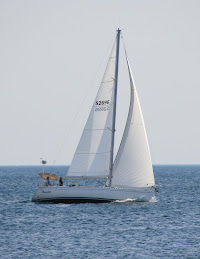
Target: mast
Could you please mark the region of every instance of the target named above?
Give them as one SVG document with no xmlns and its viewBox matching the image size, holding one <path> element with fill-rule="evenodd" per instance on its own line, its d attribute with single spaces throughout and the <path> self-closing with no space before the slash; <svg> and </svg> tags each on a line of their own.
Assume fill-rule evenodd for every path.
<svg viewBox="0 0 200 259">
<path fill-rule="evenodd" d="M 113 115 L 112 130 L 111 147 L 110 163 L 109 170 L 109 181 L 108 185 L 110 188 L 111 184 L 112 174 L 113 168 L 113 164 L 114 148 L 114 144 L 115 130 L 116 112 L 116 108 L 117 94 L 118 76 L 119 57 L 119 53 L 120 39 L 120 35 L 121 31 L 118 27 L 117 33 L 116 51 L 116 60 L 115 67 L 114 88 L 114 100 Z"/>
</svg>

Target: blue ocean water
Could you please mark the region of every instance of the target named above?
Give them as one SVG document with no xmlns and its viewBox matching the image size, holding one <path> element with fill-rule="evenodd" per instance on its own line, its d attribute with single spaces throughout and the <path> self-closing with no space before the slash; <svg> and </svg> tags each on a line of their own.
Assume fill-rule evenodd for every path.
<svg viewBox="0 0 200 259">
<path fill-rule="evenodd" d="M 151 202 L 119 202 L 95 204 L 67 204 L 35 203 L 31 202 L 31 198 L 37 188 L 37 183 L 39 179 L 38 173 L 42 168 L 35 166 L 14 166 L 12 167 L 0 167 L 0 209 L 0 258 L 123 258 L 200 258 L 200 166 L 154 166 L 154 170 L 156 181 L 160 186 L 160 191 L 157 195 L 157 201 Z M 47 170 L 60 176 L 65 174 L 67 167 L 47 167 Z"/>
</svg>

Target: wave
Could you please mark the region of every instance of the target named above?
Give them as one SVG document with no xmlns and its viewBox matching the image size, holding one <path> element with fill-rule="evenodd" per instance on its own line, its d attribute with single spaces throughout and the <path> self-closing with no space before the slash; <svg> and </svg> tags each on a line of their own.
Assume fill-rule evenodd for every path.
<svg viewBox="0 0 200 259">
<path fill-rule="evenodd" d="M 155 196 L 153 197 L 149 200 L 148 200 L 143 197 L 138 198 L 136 199 L 132 199 L 130 198 L 122 200 L 119 200 L 113 201 L 118 203 L 133 202 L 147 202 L 154 203 L 158 202 L 158 201 Z"/>
<path fill-rule="evenodd" d="M 156 196 L 155 196 L 151 198 L 149 202 L 154 203 L 158 202 L 158 198 L 157 200 Z"/>
<path fill-rule="evenodd" d="M 113 201 L 118 203 L 131 202 L 136 202 L 138 200 L 134 199 L 128 199 L 130 198 L 123 200 L 119 200 Z"/>
<path fill-rule="evenodd" d="M 9 201 L 0 201 L 1 204 L 5 204 L 14 203 L 28 203 L 32 201 L 30 200 L 13 200 Z"/>
</svg>

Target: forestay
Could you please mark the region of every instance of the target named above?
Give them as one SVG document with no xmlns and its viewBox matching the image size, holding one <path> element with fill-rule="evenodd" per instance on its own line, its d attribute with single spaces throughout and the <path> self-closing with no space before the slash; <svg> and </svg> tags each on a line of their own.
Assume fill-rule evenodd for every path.
<svg viewBox="0 0 200 259">
<path fill-rule="evenodd" d="M 96 177 L 96 178 L 107 177 L 109 173 L 109 167 L 111 152 L 111 144 L 113 113 L 113 88 L 115 87 L 114 80 L 115 75 L 116 55 L 116 41 L 115 41 L 106 69 L 105 73 L 95 100 L 94 102 L 77 148 L 67 175 L 67 177 Z"/>
</svg>

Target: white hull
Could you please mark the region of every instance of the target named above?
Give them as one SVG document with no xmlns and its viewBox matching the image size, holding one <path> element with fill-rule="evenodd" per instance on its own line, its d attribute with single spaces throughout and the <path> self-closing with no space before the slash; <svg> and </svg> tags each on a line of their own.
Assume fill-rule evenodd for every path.
<svg viewBox="0 0 200 259">
<path fill-rule="evenodd" d="M 40 187 L 37 191 L 32 198 L 32 202 L 43 202 L 66 203 L 71 203 L 94 202 L 110 202 L 119 200 L 120 201 L 124 200 L 145 201 L 150 201 L 155 195 L 154 189 L 141 188 L 129 189 L 120 188 L 100 187 L 94 187 L 82 186 L 74 187 L 76 186 L 71 187 L 67 186 L 48 186 L 46 187 Z"/>
</svg>

